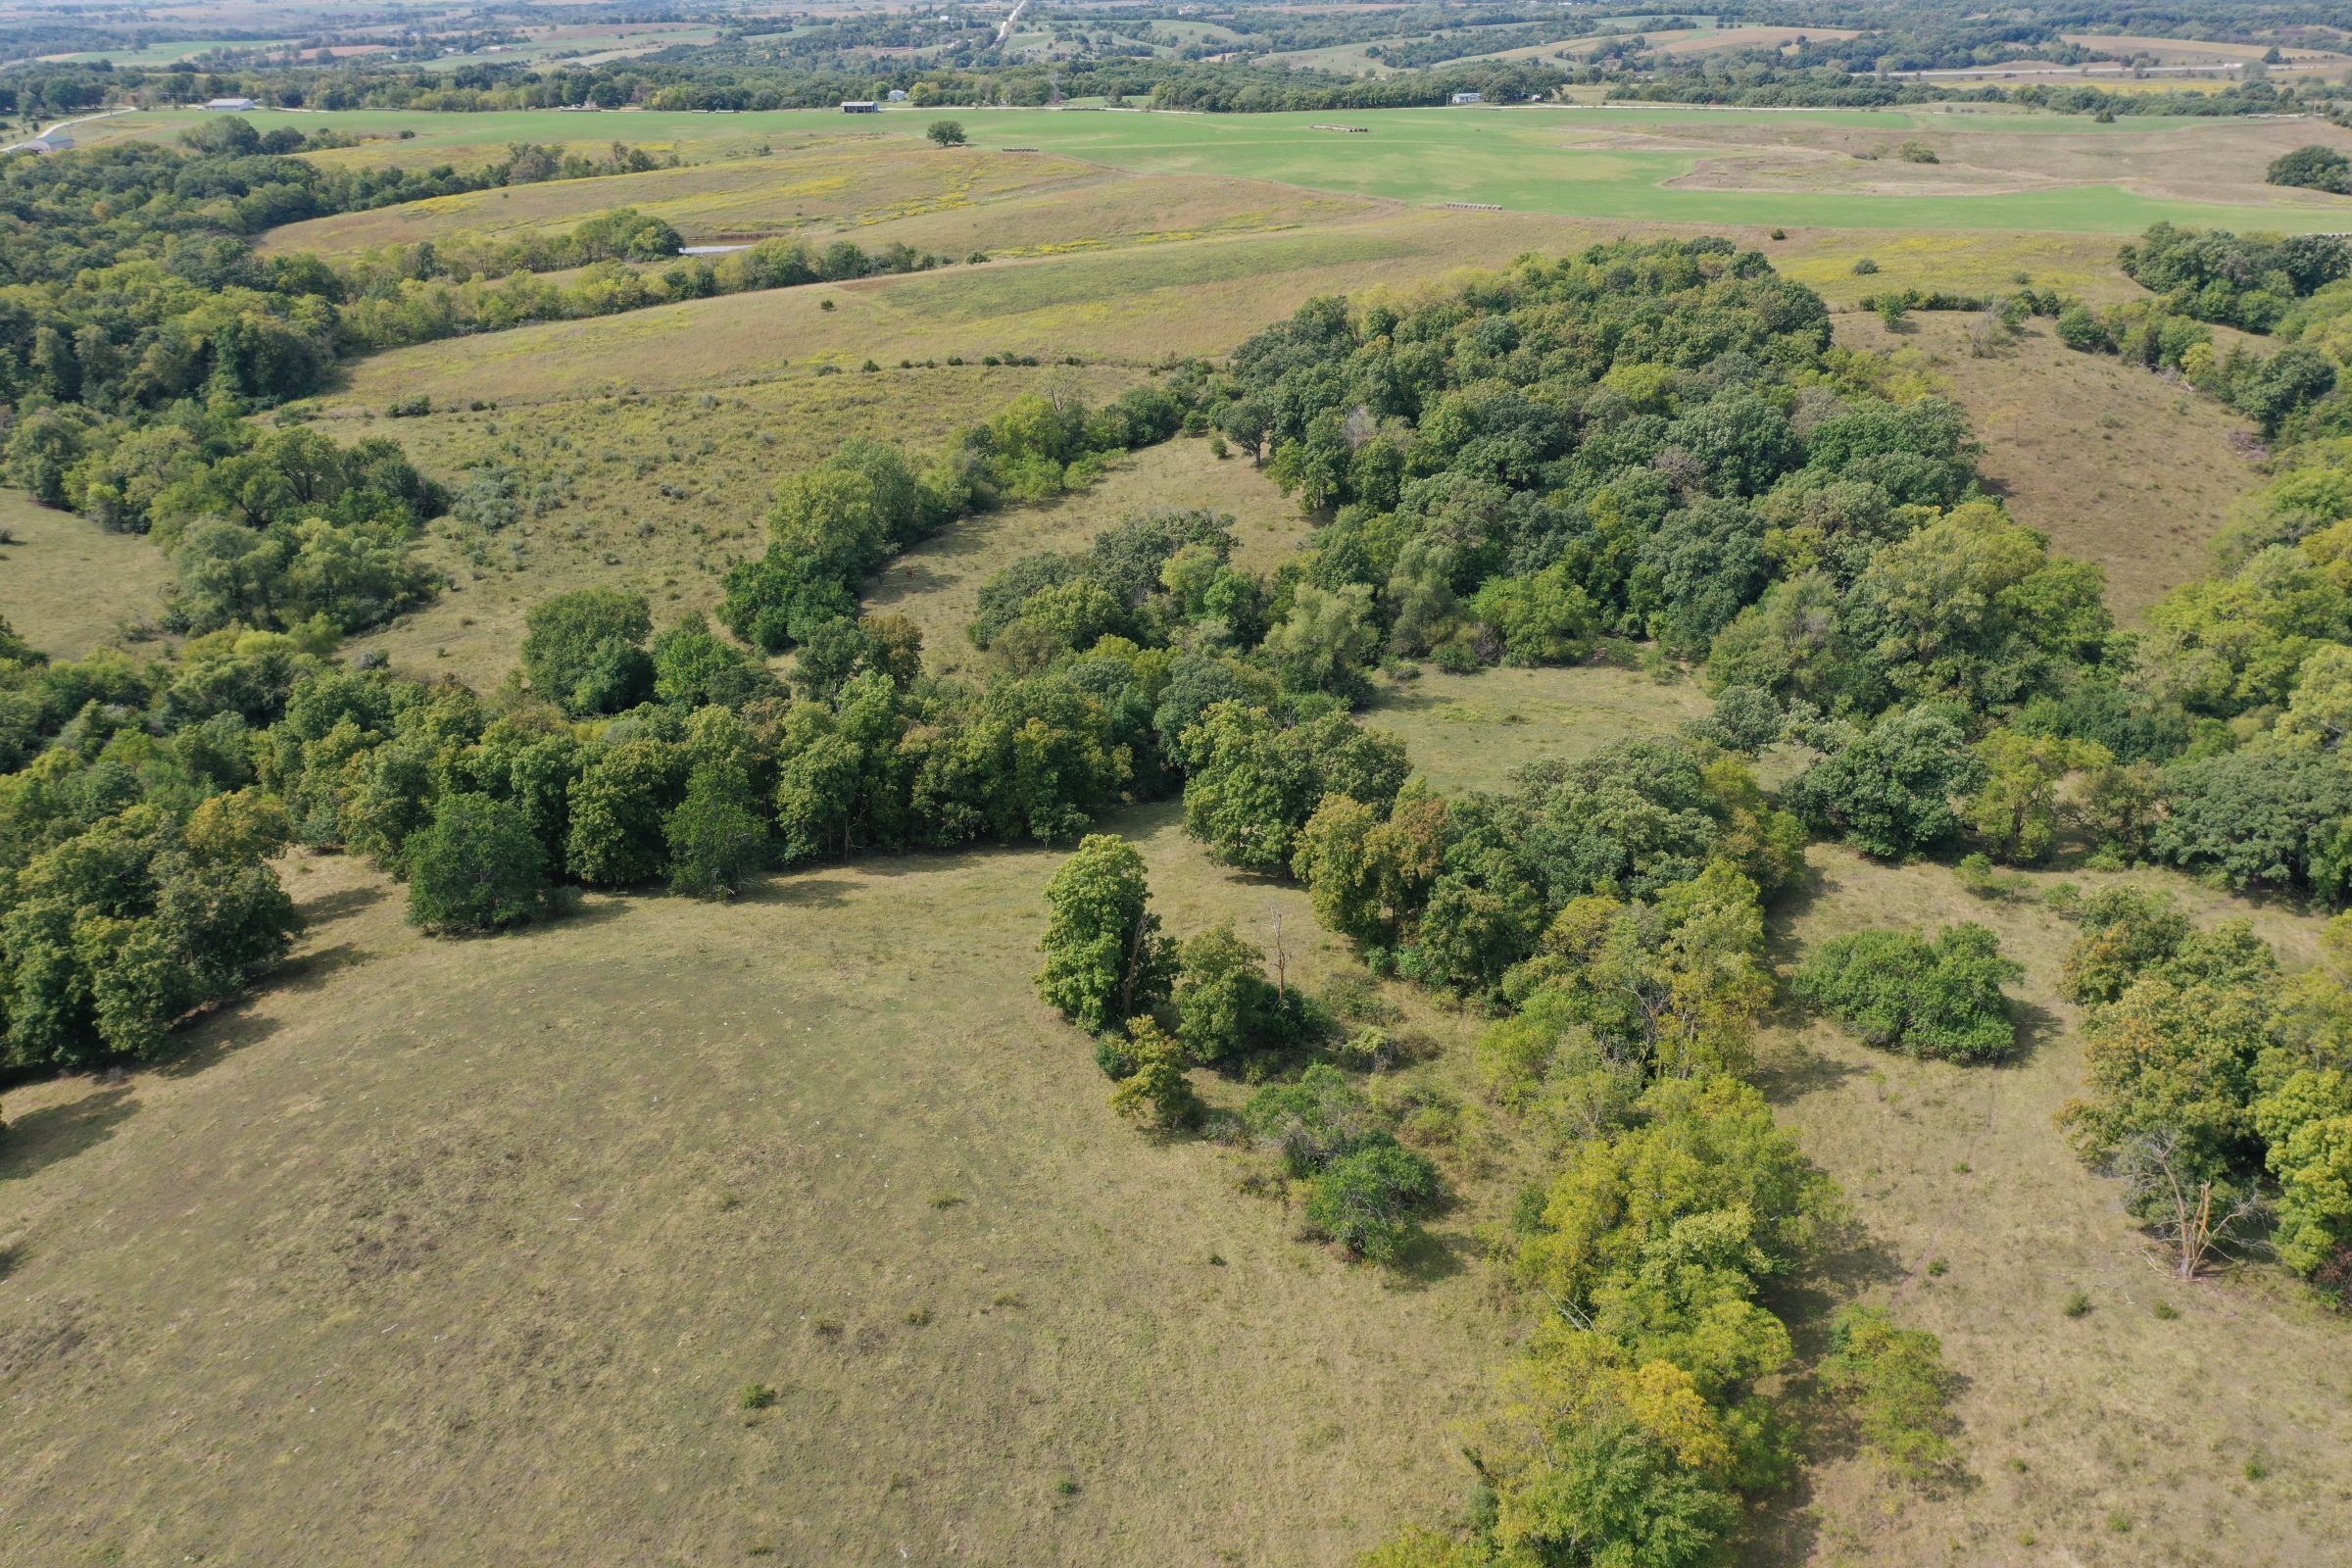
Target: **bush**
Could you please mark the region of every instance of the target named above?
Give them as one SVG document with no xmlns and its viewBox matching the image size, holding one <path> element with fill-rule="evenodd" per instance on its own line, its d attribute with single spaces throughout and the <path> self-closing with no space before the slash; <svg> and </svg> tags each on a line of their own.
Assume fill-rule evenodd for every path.
<svg viewBox="0 0 2352 1568">
<path fill-rule="evenodd" d="M 1881 270 L 1874 259 L 1865 257 L 1856 260 L 1850 269 L 1852 275 L 1874 275 Z"/>
<path fill-rule="evenodd" d="M 2114 349 L 2113 338 L 2106 326 L 2085 307 L 2078 304 L 2067 307 L 2057 318 L 2055 329 L 2058 340 L 2068 348 L 2083 352 L 2108 352 Z"/>
<path fill-rule="evenodd" d="M 1276 990 L 1264 977 L 1261 951 L 1238 937 L 1229 921 L 1187 941 L 1181 949 L 1174 997 L 1179 1019 L 1178 1036 L 1189 1058 L 1207 1065 L 1229 1060 L 1260 1047 L 1277 1015 Z"/>
<path fill-rule="evenodd" d="M 1899 1328 L 1885 1308 L 1853 1304 L 1838 1313 L 1834 1323 L 1834 1351 L 1821 1368 L 1825 1384 L 1848 1403 L 1866 1446 L 1898 1474 L 1923 1480 L 1949 1469 L 1956 1456 L 1950 1435 L 1957 1425 L 1948 1407 L 1956 1380 L 1943 1363 L 1940 1342 L 1933 1333 Z"/>
<path fill-rule="evenodd" d="M 440 932 L 483 932 L 529 923 L 548 914 L 555 892 L 547 874 L 546 853 L 520 807 L 480 794 L 459 793 L 442 797 L 430 824 L 408 839 L 409 920 L 424 930 Z"/>
<path fill-rule="evenodd" d="M 1995 934 L 1981 925 L 1965 923 L 1944 929 L 1932 944 L 1907 930 L 1871 930 L 1831 941 L 1799 969 L 1792 983 L 1799 997 L 1853 1028 L 1867 1043 L 1919 1058 L 1976 1063 L 2000 1060 L 2015 1049 L 2015 1027 L 2000 986 L 2023 975 L 2021 966 L 1999 956 Z"/>
<path fill-rule="evenodd" d="M 1426 1158 L 1398 1145 L 1384 1134 L 1334 1161 L 1314 1181 L 1306 1208 L 1307 1221 L 1319 1232 L 1360 1256 L 1384 1263 L 1395 1260 L 1413 1233 L 1413 1216 L 1436 1197 L 1439 1189 L 1436 1169 Z"/>
</svg>

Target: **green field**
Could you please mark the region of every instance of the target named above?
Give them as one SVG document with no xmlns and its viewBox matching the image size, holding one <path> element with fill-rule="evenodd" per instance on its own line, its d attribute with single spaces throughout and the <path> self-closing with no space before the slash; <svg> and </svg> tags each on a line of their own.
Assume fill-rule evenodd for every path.
<svg viewBox="0 0 2352 1568">
<path fill-rule="evenodd" d="M 1708 155 L 1698 147 L 1651 150 L 1578 144 L 1594 135 L 1745 131 L 1774 136 L 1795 127 L 1870 131 L 1893 140 L 1916 131 L 1970 124 L 1957 117 L 1923 111 L 1755 112 L 1553 107 L 1359 112 L 1344 118 L 1374 126 L 1372 135 L 1343 136 L 1312 128 L 1334 114 L 1212 115 L 1039 110 L 958 111 L 979 146 L 1035 146 L 1139 172 L 1233 175 L 1414 203 L 1475 202 L 1535 214 L 1640 221 L 1916 230 L 2007 229 L 2130 234 L 2160 220 L 2223 227 L 2324 231 L 2347 226 L 2343 203 L 2231 203 L 2158 198 L 2112 182 L 1958 194 L 1678 188 L 1667 183 L 1691 173 Z M 679 145 L 760 134 L 781 137 L 842 134 L 844 117 L 820 110 L 730 115 L 627 112 L 577 114 L 549 111 L 458 115 L 361 110 L 345 114 L 258 113 L 256 122 L 386 135 L 413 128 L 406 157 L 524 140 L 616 139 Z M 1999 136 L 2039 133 L 2109 141 L 2181 129 L 2184 122 L 2150 116 L 2099 126 L 2082 118 L 2006 114 L 1979 122 Z M 108 136 L 170 134 L 194 117 L 176 113 L 123 117 L 107 124 Z M 889 112 L 856 127 L 871 135 L 917 137 L 937 111 Z M 2209 129 L 2215 138 L 2244 132 L 2226 123 Z M 2249 197 L 2264 189 L 2248 177 Z"/>
<path fill-rule="evenodd" d="M 233 38 L 212 37 L 153 43 L 135 48 L 89 51 L 45 57 L 49 61 L 68 64 L 92 64 L 102 62 L 117 66 L 151 66 L 168 65 L 221 50 L 244 51 L 286 48 L 299 41 L 292 38 Z"/>
</svg>

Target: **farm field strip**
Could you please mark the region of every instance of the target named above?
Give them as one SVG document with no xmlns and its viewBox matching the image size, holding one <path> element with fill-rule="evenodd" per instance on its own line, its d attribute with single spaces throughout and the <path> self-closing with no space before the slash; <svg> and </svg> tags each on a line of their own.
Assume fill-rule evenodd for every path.
<svg viewBox="0 0 2352 1568">
<path fill-rule="evenodd" d="M 1922 111 L 1819 111 L 1788 116 L 1724 111 L 1553 107 L 1367 112 L 1372 135 L 1340 137 L 1313 129 L 1329 114 L 1207 115 L 1040 110 L 957 111 L 981 146 L 1030 146 L 1142 173 L 1178 172 L 1250 177 L 1313 189 L 1421 204 L 1467 201 L 1554 216 L 1634 220 L 1921 230 L 2004 229 L 2132 234 L 2159 220 L 2248 229 L 2327 230 L 2346 223 L 2340 203 L 2187 201 L 2151 197 L 2111 181 L 2089 180 L 2066 188 L 1947 195 L 1675 188 L 1704 155 L 1690 149 L 1629 150 L 1576 144 L 1588 132 L 1743 124 L 1765 133 L 1793 124 L 1871 129 L 1894 136 L 1967 122 Z M 648 113 L 575 115 L 548 112 L 446 116 L 367 111 L 329 116 L 285 112 L 257 113 L 256 122 L 316 127 L 323 121 L 357 133 L 416 130 L 405 159 L 530 139 L 575 139 L 601 133 L 682 147 L 712 138 L 843 136 L 841 116 L 811 110 L 728 116 Z M 2159 118 L 2096 128 L 2078 117 L 2004 115 L 1998 130 L 2143 136 L 2180 123 Z M 106 135 L 169 135 L 188 115 L 124 116 L 106 124 Z M 886 113 L 872 137 L 916 136 L 937 110 Z"/>
</svg>

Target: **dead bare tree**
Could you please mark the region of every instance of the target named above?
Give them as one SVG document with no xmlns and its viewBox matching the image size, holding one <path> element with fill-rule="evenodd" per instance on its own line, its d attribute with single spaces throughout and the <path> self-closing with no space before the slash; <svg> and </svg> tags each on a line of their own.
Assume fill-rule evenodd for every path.
<svg viewBox="0 0 2352 1568">
<path fill-rule="evenodd" d="M 2258 1193 L 2218 1186 L 2212 1179 L 2199 1179 L 2185 1168 L 2180 1133 L 2166 1128 L 2141 1135 L 2121 1150 L 2116 1165 L 2132 1193 L 2132 1208 L 2151 1216 L 2149 1226 L 2165 1244 L 2170 1270 L 2180 1279 L 2193 1279 L 2203 1272 L 2239 1229 L 2253 1223 L 2264 1207 Z"/>
<path fill-rule="evenodd" d="M 1271 918 L 1276 984 L 1278 1004 L 1287 1004 L 1287 971 L 1288 957 L 1283 931 L 1283 913 L 1277 908 L 1272 911 Z"/>
</svg>

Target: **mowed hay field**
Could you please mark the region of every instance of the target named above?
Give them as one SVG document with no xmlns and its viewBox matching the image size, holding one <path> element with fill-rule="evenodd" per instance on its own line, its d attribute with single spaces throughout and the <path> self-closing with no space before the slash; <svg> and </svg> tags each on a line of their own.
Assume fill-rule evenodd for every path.
<svg viewBox="0 0 2352 1568">
<path fill-rule="evenodd" d="M 1384 1274 L 1295 1239 L 1296 1215 L 1233 1188 L 1238 1156 L 1200 1141 L 1160 1142 L 1115 1119 L 1087 1045 L 1030 994 L 1044 882 L 1061 856 L 1042 851 L 879 861 L 778 878 L 725 907 L 663 898 L 605 900 L 543 931 L 453 947 L 409 933 L 394 890 L 346 860 L 310 861 L 291 878 L 315 924 L 305 955 L 255 1002 L 196 1027 L 185 1060 L 112 1089 L 85 1078 L 10 1090 L 0 1173 L 9 1272 L 0 1284 L 2 1559 L 25 1563 L 738 1563 L 1346 1562 L 1401 1519 L 1451 1506 L 1470 1480 L 1443 1435 L 1481 1403 L 1503 1339 L 1468 1254 L 1494 1205 L 1472 1202 L 1440 1219 L 1420 1267 Z M 1171 930 L 1287 910 L 1293 978 L 1313 981 L 1340 960 L 1297 894 L 1207 867 L 1163 809 L 1133 816 Z M 772 1408 L 742 1408 L 748 1383 L 776 1390 Z"/>
<path fill-rule="evenodd" d="M 1791 1022 L 1766 1035 L 1767 1089 L 1811 1156 L 1840 1182 L 1859 1221 L 1860 1239 L 1829 1282 L 1836 1294 L 1893 1303 L 1903 1320 L 1941 1335 L 1948 1364 L 1964 1381 L 1955 1408 L 1965 1427 L 1966 1480 L 1940 1492 L 1894 1488 L 1834 1441 L 1827 1445 L 1753 1560 L 1825 1564 L 2175 1565 L 2297 1568 L 2341 1561 L 2352 1529 L 2352 1365 L 2343 1354 L 2344 1322 L 2265 1269 L 2184 1285 L 2167 1275 L 2122 1208 L 2119 1187 L 2078 1163 L 2051 1118 L 2083 1082 L 2078 1012 L 2055 990 L 2071 928 L 2036 901 L 1986 903 L 1969 899 L 1941 865 L 1878 865 L 1837 846 L 1813 848 L 1810 882 L 1777 909 L 1773 927 L 1788 963 L 1828 938 L 1874 925 L 1933 930 L 1962 918 L 1989 924 L 2028 975 L 2015 987 L 2026 1054 L 2009 1067 L 1968 1069 L 1869 1050 L 1829 1022 Z M 2130 879 L 2171 888 L 2202 923 L 2247 913 L 2291 966 L 2313 960 L 2320 921 L 2288 909 L 2255 908 L 2173 876 L 2134 872 Z M 2035 895 L 2069 877 L 2088 889 L 2117 879 L 2099 874 L 2033 874 Z M 2072 1290 L 2087 1294 L 2089 1312 L 2070 1319 L 2061 1306 Z"/>
<path fill-rule="evenodd" d="M 1963 313 L 1920 313 L 1892 334 L 1873 315 L 1838 316 L 1838 341 L 1857 347 L 1913 349 L 1967 412 L 1984 450 L 1979 466 L 2015 517 L 2048 534 L 2059 551 L 2098 563 L 2107 572 L 2108 602 L 2121 617 L 2133 617 L 2161 594 L 2211 571 L 2210 545 L 2239 498 L 2261 479 L 2253 425 L 2186 385 L 2106 356 L 2074 352 L 2057 343 L 2047 320 L 2032 320 L 2023 335 L 1989 359 L 1973 358 L 1967 343 L 1974 317 Z"/>
<path fill-rule="evenodd" d="M 41 507 L 22 491 L 0 489 L 0 534 L 12 542 L 0 543 L 0 612 L 30 645 L 55 658 L 77 659 L 102 646 L 121 643 L 125 628 L 156 615 L 160 593 L 172 574 L 161 553 L 143 536 L 110 533 L 77 515 Z"/>
</svg>

